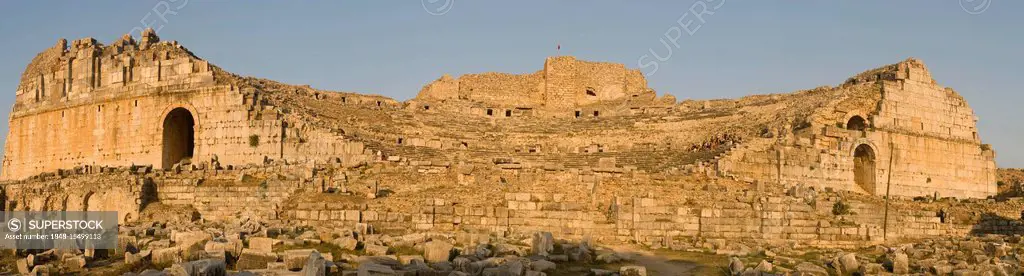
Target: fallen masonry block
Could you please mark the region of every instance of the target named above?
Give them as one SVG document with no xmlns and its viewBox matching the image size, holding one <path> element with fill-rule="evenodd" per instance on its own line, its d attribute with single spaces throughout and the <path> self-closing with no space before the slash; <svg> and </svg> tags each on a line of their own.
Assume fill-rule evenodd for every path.
<svg viewBox="0 0 1024 276">
<path fill-rule="evenodd" d="M 311 254 L 318 252 L 313 249 L 297 249 L 295 250 L 287 250 L 282 253 L 282 258 L 285 265 L 286 269 L 291 270 L 295 270 L 302 269 L 305 265 Z"/>
<path fill-rule="evenodd" d="M 151 259 L 154 264 L 167 264 L 167 265 L 179 262 L 182 260 L 182 248 L 176 246 L 172 247 L 152 250 L 152 254 Z"/>
<path fill-rule="evenodd" d="M 365 244 L 364 247 L 364 251 L 365 251 L 367 255 L 374 256 L 383 256 L 387 255 L 389 248 L 385 246 L 370 244 Z"/>
<path fill-rule="evenodd" d="M 269 263 L 277 262 L 278 258 L 277 254 L 273 253 L 250 249 L 243 249 L 236 263 L 236 269 L 241 270 L 262 269 L 266 269 Z"/>
<path fill-rule="evenodd" d="M 282 245 L 283 241 L 276 239 L 269 238 L 263 237 L 254 237 L 249 239 L 249 249 L 255 250 L 263 252 L 273 252 L 276 247 Z"/>
<path fill-rule="evenodd" d="M 453 245 L 447 242 L 437 240 L 433 240 L 424 244 L 424 260 L 431 263 L 449 261 L 449 259 L 451 252 L 454 247 Z"/>
</svg>

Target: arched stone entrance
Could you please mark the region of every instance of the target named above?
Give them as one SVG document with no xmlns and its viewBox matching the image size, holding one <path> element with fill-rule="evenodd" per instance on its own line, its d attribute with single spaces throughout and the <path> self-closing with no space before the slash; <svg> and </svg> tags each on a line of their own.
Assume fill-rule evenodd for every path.
<svg viewBox="0 0 1024 276">
<path fill-rule="evenodd" d="M 851 117 L 848 121 L 846 125 L 846 128 L 850 130 L 855 130 L 862 131 L 866 129 L 867 127 L 867 121 L 862 117 L 858 115 L 856 115 Z"/>
<path fill-rule="evenodd" d="M 163 122 L 162 168 L 170 168 L 175 164 L 186 158 L 191 158 L 194 153 L 195 121 L 192 113 L 187 109 L 179 107 L 172 110 L 167 114 Z"/>
<path fill-rule="evenodd" d="M 860 187 L 870 194 L 875 194 L 875 184 L 876 180 L 875 173 L 876 155 L 873 149 L 867 144 L 861 144 L 854 149 L 854 182 Z"/>
</svg>

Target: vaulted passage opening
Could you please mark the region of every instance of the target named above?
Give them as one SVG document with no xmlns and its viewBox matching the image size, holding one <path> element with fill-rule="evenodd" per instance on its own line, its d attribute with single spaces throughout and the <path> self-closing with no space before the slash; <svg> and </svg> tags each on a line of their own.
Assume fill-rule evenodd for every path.
<svg viewBox="0 0 1024 276">
<path fill-rule="evenodd" d="M 863 117 L 859 116 L 854 116 L 849 119 L 849 120 L 846 125 L 847 129 L 852 130 L 864 131 L 867 127 L 867 123 L 865 119 Z"/>
<path fill-rule="evenodd" d="M 166 169 L 185 159 L 191 159 L 194 153 L 194 144 L 195 122 L 193 116 L 187 109 L 181 108 L 176 108 L 168 114 L 163 123 L 162 167 Z"/>
<path fill-rule="evenodd" d="M 854 152 L 854 180 L 857 185 L 866 191 L 871 194 L 875 194 L 875 160 L 875 154 L 872 148 L 866 144 L 862 144 L 857 147 Z"/>
</svg>

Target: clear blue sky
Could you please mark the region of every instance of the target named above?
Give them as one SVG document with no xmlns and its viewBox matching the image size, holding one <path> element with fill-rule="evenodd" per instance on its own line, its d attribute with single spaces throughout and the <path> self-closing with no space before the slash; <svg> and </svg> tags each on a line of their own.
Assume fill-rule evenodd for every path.
<svg viewBox="0 0 1024 276">
<path fill-rule="evenodd" d="M 1024 1 L 999 0 L 839 1 L 709 1 L 708 9 L 722 5 L 700 22 L 690 10 L 696 1 L 484 1 L 454 0 L 450 9 L 437 11 L 446 0 L 400 1 L 169 1 L 134 1 L 0 1 L 0 83 L 2 115 L 7 118 L 21 72 L 34 55 L 63 38 L 74 39 L 90 36 L 108 44 L 145 20 L 159 29 L 163 40 L 177 40 L 198 55 L 234 73 L 262 77 L 295 84 L 309 84 L 317 88 L 381 94 L 403 100 L 413 97 L 424 84 L 447 72 L 454 75 L 482 71 L 532 72 L 541 68 L 546 55 L 574 55 L 584 59 L 617 62 L 652 73 L 650 50 L 665 58 L 668 51 L 661 41 L 667 32 L 682 35 L 668 60 L 658 62 L 658 70 L 649 76 L 649 84 L 659 92 L 685 99 L 731 98 L 756 93 L 775 93 L 838 84 L 856 73 L 913 56 L 924 60 L 940 84 L 959 90 L 978 114 L 981 139 L 995 146 L 1000 167 L 1024 167 L 1024 149 L 1021 145 L 1024 96 L 1019 90 L 1024 61 Z M 689 24 L 692 34 L 670 30 L 679 21 Z M 153 11 L 173 10 L 162 20 Z M 6 134 L 7 120 L 0 120 L 0 131 Z"/>
</svg>

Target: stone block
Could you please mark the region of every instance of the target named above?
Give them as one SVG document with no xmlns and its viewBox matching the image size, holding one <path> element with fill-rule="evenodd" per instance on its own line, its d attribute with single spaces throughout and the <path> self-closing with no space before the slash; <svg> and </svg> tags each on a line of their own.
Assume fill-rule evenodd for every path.
<svg viewBox="0 0 1024 276">
<path fill-rule="evenodd" d="M 424 257 L 425 261 L 433 263 L 449 261 L 450 254 L 454 246 L 447 242 L 438 240 L 434 240 L 424 244 Z"/>
<path fill-rule="evenodd" d="M 154 264 L 171 264 L 181 262 L 183 258 L 183 252 L 181 248 L 174 246 L 176 247 L 171 247 L 153 250 L 151 259 Z"/>
<path fill-rule="evenodd" d="M 364 244 L 364 251 L 365 251 L 367 255 L 374 256 L 383 256 L 387 255 L 389 248 L 386 246 L 377 245 L 373 244 Z"/>
<path fill-rule="evenodd" d="M 278 261 L 278 254 L 248 248 L 247 249 L 243 249 L 236 263 L 236 269 L 241 270 L 266 269 L 269 263 L 273 263 Z"/>
<path fill-rule="evenodd" d="M 273 252 L 275 248 L 276 248 L 284 244 L 281 240 L 263 237 L 254 237 L 249 239 L 249 248 L 256 251 L 267 252 Z"/>
<path fill-rule="evenodd" d="M 624 276 L 647 276 L 647 271 L 645 267 L 644 266 L 628 265 L 626 266 L 622 266 L 619 271 L 619 275 Z"/>
<path fill-rule="evenodd" d="M 297 249 L 293 250 L 286 250 L 281 254 L 281 258 L 285 264 L 285 268 L 289 270 L 300 270 L 305 266 L 308 259 L 316 250 L 312 249 Z"/>
</svg>

